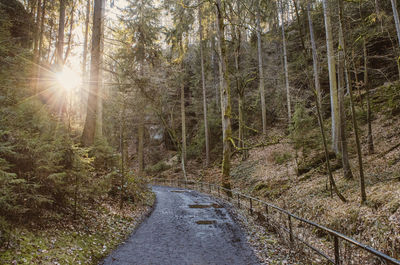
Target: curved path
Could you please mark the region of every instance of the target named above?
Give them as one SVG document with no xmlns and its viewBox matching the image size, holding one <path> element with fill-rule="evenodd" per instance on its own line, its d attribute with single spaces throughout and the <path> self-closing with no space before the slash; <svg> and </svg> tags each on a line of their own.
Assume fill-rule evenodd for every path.
<svg viewBox="0 0 400 265">
<path fill-rule="evenodd" d="M 258 260 L 246 241 L 245 235 L 230 216 L 226 209 L 222 208 L 215 199 L 191 190 L 154 186 L 153 190 L 157 197 L 157 202 L 153 212 L 128 239 L 128 240 L 106 258 L 102 264 L 125 265 L 131 264 L 150 265 L 161 265 L 165 264 L 172 265 L 203 265 L 210 264 L 221 265 L 225 264 L 252 265 L 260 264 Z"/>
</svg>

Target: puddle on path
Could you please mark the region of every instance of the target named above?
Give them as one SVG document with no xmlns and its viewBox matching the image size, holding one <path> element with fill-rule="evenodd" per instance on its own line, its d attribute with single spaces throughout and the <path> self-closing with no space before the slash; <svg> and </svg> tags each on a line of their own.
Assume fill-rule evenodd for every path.
<svg viewBox="0 0 400 265">
<path fill-rule="evenodd" d="M 170 192 L 179 193 L 183 193 L 186 191 L 182 190 L 172 190 Z"/>
<path fill-rule="evenodd" d="M 193 204 L 189 205 L 189 208 L 201 208 L 199 209 L 204 208 L 224 208 L 221 205 L 213 203 L 214 204 Z"/>
<path fill-rule="evenodd" d="M 217 222 L 214 220 L 200 220 L 195 222 L 197 223 L 195 224 L 204 225 L 209 225 L 214 224 Z"/>
</svg>

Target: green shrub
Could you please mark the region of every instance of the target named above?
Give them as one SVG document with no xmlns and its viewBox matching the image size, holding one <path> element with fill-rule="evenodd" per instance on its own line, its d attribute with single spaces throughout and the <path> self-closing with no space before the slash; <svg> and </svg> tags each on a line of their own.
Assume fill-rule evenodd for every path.
<svg viewBox="0 0 400 265">
<path fill-rule="evenodd" d="M 285 153 L 275 151 L 275 152 L 272 153 L 273 158 L 276 164 L 281 165 L 287 162 L 292 158 L 291 154 L 284 152 Z"/>
<path fill-rule="evenodd" d="M 308 149 L 314 149 L 318 147 L 320 143 L 320 136 L 318 135 L 319 131 L 317 130 L 318 126 L 316 119 L 312 116 L 310 114 L 303 104 L 298 103 L 295 107 L 295 111 L 292 118 L 292 123 L 290 126 L 290 137 L 296 150 L 303 150 L 303 153 L 307 153 Z"/>
<path fill-rule="evenodd" d="M 150 175 L 155 175 L 171 168 L 172 167 L 168 165 L 163 161 L 161 161 L 151 166 L 146 167 L 145 171 Z"/>
</svg>

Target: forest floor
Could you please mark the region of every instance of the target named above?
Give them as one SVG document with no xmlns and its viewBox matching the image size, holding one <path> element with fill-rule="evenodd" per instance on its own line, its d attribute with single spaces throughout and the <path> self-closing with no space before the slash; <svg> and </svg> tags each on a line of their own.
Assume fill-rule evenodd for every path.
<svg viewBox="0 0 400 265">
<path fill-rule="evenodd" d="M 254 137 L 249 140 L 256 143 L 271 139 L 281 139 L 280 143 L 250 150 L 248 158 L 243 161 L 240 156 L 236 155 L 233 161 L 231 171 L 233 187 L 238 188 L 244 192 L 263 199 L 288 210 L 297 215 L 339 231 L 361 242 L 369 245 L 386 253 L 395 258 L 400 258 L 400 114 L 400 98 L 398 86 L 389 84 L 372 90 L 371 94 L 374 118 L 372 125 L 375 149 L 374 154 L 368 154 L 366 133 L 368 128 L 362 115 L 359 117 L 365 177 L 366 181 L 367 203 L 360 205 L 359 173 L 353 133 L 349 133 L 349 148 L 351 163 L 354 179 L 350 180 L 344 179 L 339 159 L 332 158 L 331 163 L 334 167 L 334 177 L 339 189 L 349 202 L 343 204 L 329 189 L 324 159 L 316 163 L 322 152 L 322 148 L 298 152 L 297 164 L 295 158 L 295 150 L 288 137 L 286 126 L 276 127 L 269 130 L 267 140 L 260 137 Z M 205 181 L 218 182 L 219 171 L 219 163 L 208 169 L 204 170 L 200 162 L 190 161 L 188 169 L 191 178 Z M 332 239 L 322 233 L 315 238 L 309 239 L 318 246 L 331 254 Z M 360 262 L 367 258 L 361 255 L 358 251 L 347 246 L 343 246 L 344 252 L 349 258 L 357 256 Z M 298 167 L 310 166 L 303 174 L 297 175 Z M 181 173 L 176 169 L 170 169 L 177 177 Z M 319 138 L 317 128 L 314 135 Z M 318 261 L 317 257 L 312 255 L 312 259 Z M 349 120 L 348 125 L 351 132 L 351 124 Z M 329 127 L 329 120 L 325 126 Z"/>
<path fill-rule="evenodd" d="M 154 194 L 149 192 L 145 196 L 145 202 L 140 205 L 130 205 L 126 204 L 122 210 L 119 209 L 119 202 L 106 200 L 99 202 L 97 206 L 93 206 L 89 209 L 85 208 L 78 220 L 74 221 L 67 218 L 52 222 L 47 222 L 45 226 L 40 227 L 36 224 L 31 224 L 27 223 L 23 226 L 15 227 L 12 234 L 11 245 L 6 249 L 0 249 L 0 264 L 96 264 L 122 242 L 142 221 L 151 211 L 154 200 Z"/>
</svg>

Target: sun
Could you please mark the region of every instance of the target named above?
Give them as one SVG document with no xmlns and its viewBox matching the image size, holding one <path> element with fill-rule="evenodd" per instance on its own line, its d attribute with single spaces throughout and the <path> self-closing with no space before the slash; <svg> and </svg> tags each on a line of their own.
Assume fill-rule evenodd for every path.
<svg viewBox="0 0 400 265">
<path fill-rule="evenodd" d="M 69 68 L 68 67 L 64 67 L 62 71 L 58 73 L 56 73 L 56 77 L 58 84 L 64 88 L 64 89 L 69 91 L 75 89 L 73 88 L 77 88 L 81 83 L 81 78 L 77 73 L 73 71 Z"/>
</svg>

